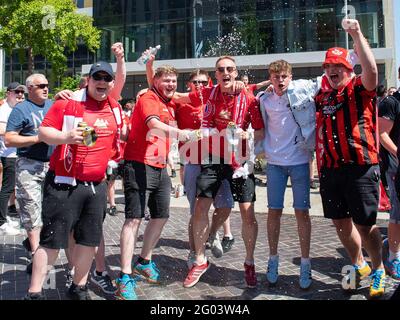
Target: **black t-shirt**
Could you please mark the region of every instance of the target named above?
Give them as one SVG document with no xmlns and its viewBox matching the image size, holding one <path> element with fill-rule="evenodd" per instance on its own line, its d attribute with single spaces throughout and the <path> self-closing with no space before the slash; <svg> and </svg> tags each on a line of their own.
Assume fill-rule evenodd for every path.
<svg viewBox="0 0 400 320">
<path fill-rule="evenodd" d="M 378 116 L 393 121 L 393 125 L 392 129 L 389 134 L 392 141 L 397 145 L 398 149 L 398 159 L 400 154 L 400 96 L 400 92 L 396 92 L 393 96 L 389 96 L 383 99 L 380 103 L 378 109 Z M 381 145 L 380 150 L 380 155 L 384 170 L 388 170 L 390 168 L 397 171 L 398 160 L 389 152 Z"/>
</svg>

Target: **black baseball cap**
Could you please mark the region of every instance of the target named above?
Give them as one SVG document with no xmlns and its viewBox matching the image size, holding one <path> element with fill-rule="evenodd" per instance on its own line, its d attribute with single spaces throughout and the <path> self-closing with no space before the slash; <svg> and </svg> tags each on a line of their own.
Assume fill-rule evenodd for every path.
<svg viewBox="0 0 400 320">
<path fill-rule="evenodd" d="M 17 82 L 13 82 L 9 84 L 7 88 L 7 91 L 14 91 L 20 89 L 24 90 L 25 93 L 27 93 L 27 89 L 26 86 L 21 84 Z"/>
<path fill-rule="evenodd" d="M 89 76 L 93 76 L 93 74 L 94 74 L 101 71 L 105 72 L 114 78 L 114 73 L 112 67 L 108 62 L 102 61 L 98 61 L 92 65 L 89 72 Z"/>
</svg>

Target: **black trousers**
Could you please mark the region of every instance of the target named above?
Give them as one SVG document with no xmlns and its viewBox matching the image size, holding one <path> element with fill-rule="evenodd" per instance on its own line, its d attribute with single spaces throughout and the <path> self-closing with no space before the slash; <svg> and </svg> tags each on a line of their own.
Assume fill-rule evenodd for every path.
<svg viewBox="0 0 400 320">
<path fill-rule="evenodd" d="M 11 195 L 14 191 L 15 187 L 15 168 L 16 158 L 1 157 L 1 161 L 3 166 L 3 170 L 2 185 L 0 192 L 0 224 L 5 224 L 8 211 L 8 203 Z"/>
</svg>

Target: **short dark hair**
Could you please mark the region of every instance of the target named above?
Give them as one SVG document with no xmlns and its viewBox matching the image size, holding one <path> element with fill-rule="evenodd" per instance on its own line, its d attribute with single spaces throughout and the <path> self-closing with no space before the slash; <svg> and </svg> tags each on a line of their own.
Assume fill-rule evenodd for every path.
<svg viewBox="0 0 400 320">
<path fill-rule="evenodd" d="M 207 71 L 206 71 L 202 69 L 196 69 L 196 70 L 190 73 L 189 77 L 189 81 L 192 81 L 193 78 L 199 75 L 204 75 L 209 79 L 210 77 Z"/>
</svg>

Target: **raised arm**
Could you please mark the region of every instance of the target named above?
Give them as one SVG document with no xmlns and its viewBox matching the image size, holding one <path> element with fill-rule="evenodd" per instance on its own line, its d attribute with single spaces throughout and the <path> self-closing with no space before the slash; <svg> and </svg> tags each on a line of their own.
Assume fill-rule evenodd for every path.
<svg viewBox="0 0 400 320">
<path fill-rule="evenodd" d="M 346 19 L 343 22 L 344 27 L 346 25 L 349 27 L 346 30 L 350 35 L 353 39 L 357 54 L 362 68 L 362 72 L 361 77 L 363 86 L 369 91 L 375 90 L 378 83 L 378 71 L 375 59 L 371 49 L 367 41 L 361 31 L 361 29 L 358 20 Z"/>
<path fill-rule="evenodd" d="M 146 64 L 146 77 L 149 89 L 150 88 L 151 88 L 153 84 L 153 81 L 155 73 L 153 66 L 154 61 L 155 59 L 155 55 L 150 55 L 149 59 Z M 145 52 L 149 51 L 148 48 Z"/>
<path fill-rule="evenodd" d="M 116 58 L 117 68 L 116 68 L 114 88 L 111 90 L 110 95 L 112 98 L 118 101 L 120 99 L 123 88 L 125 84 L 126 78 L 126 66 L 125 61 L 123 44 L 119 42 L 114 44 L 113 43 L 112 48 L 111 48 Z"/>
</svg>

